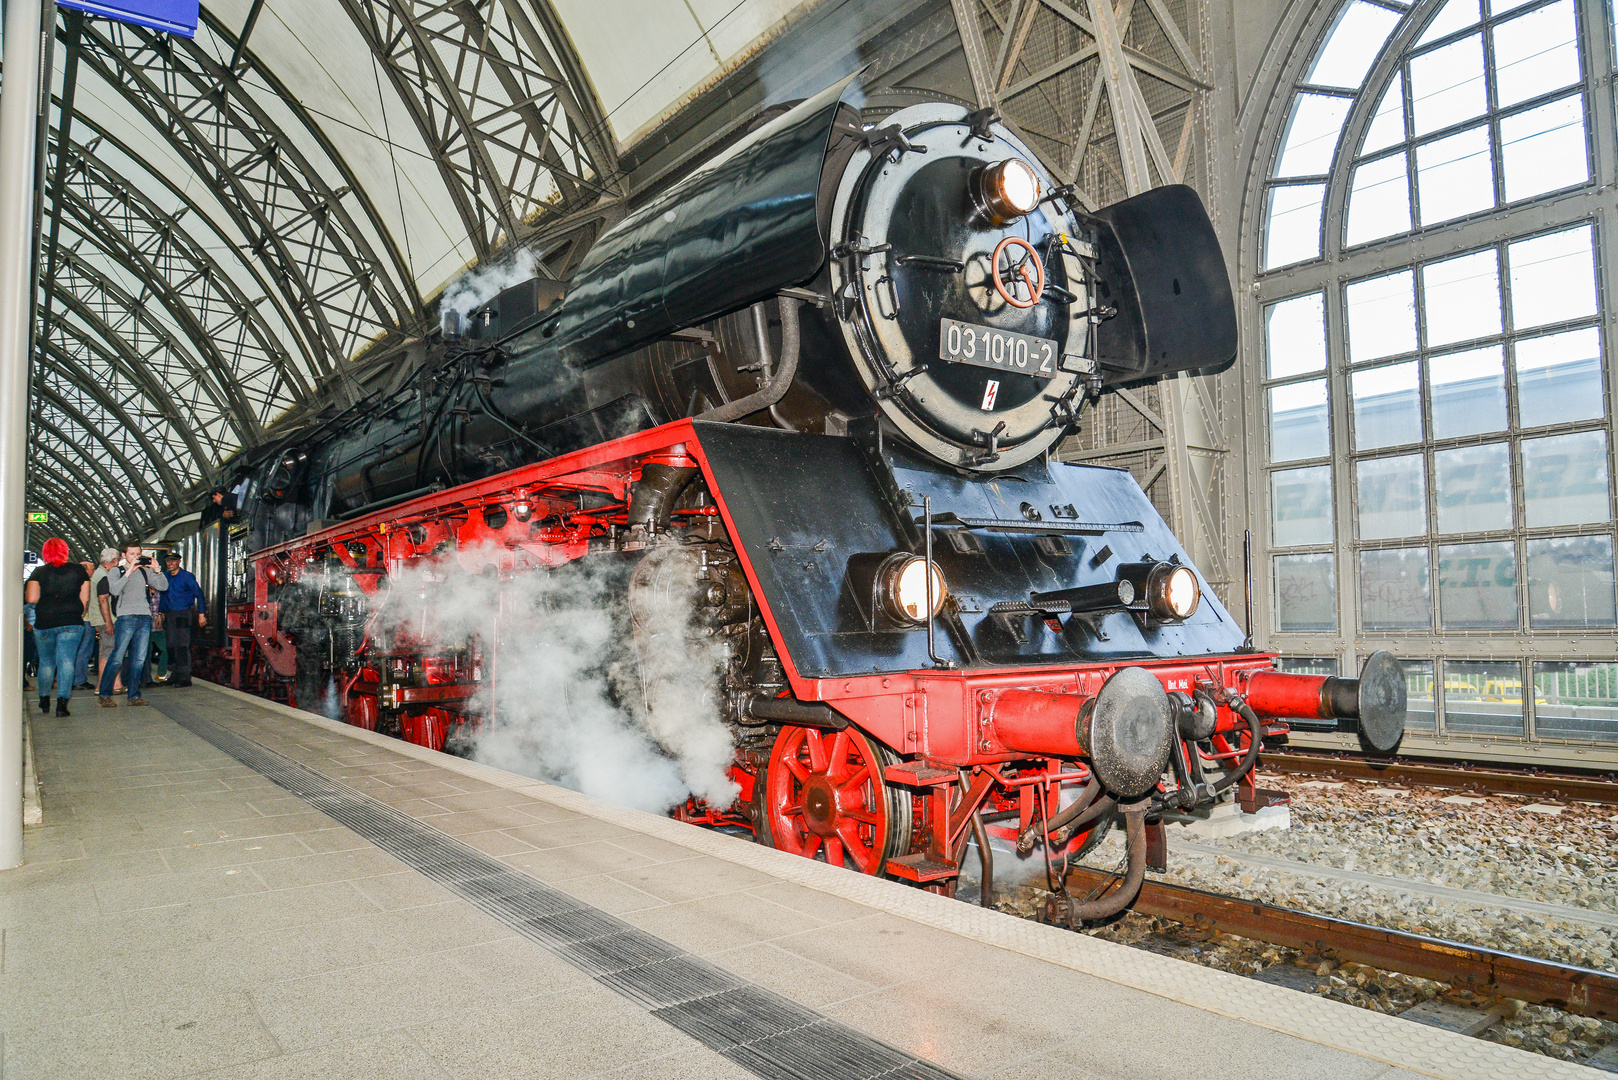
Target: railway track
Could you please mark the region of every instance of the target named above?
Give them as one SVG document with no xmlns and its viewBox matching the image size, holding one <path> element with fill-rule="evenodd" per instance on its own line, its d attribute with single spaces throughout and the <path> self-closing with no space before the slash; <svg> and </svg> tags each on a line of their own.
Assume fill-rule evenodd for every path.
<svg viewBox="0 0 1618 1080">
<path fill-rule="evenodd" d="M 1265 752 L 1258 768 L 1278 773 L 1329 776 L 1348 779 L 1369 779 L 1428 787 L 1440 787 L 1536 798 L 1558 798 L 1618 805 L 1618 783 L 1610 779 L 1559 773 L 1537 773 L 1419 763 L 1403 760 L 1383 761 L 1366 757 Z"/>
<path fill-rule="evenodd" d="M 1579 1015 L 1618 1021 L 1618 975 L 1265 904 L 1147 879 L 1132 907 L 1136 913 L 1163 917 L 1206 932 L 1219 932 L 1317 954 L 1340 963 L 1351 962 L 1445 983 L 1480 994 L 1493 994 L 1534 1004 L 1551 1005 Z M 1092 892 L 1117 879 L 1106 873 L 1079 866 L 1068 875 L 1070 893 Z"/>
</svg>

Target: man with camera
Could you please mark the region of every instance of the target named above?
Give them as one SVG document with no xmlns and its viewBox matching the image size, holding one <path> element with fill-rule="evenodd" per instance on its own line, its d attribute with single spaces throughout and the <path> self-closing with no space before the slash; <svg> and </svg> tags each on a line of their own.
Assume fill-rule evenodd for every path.
<svg viewBox="0 0 1618 1080">
<path fill-rule="evenodd" d="M 122 562 L 110 569 L 105 580 L 114 619 L 114 637 L 112 651 L 102 672 L 98 694 L 100 707 L 114 707 L 112 696 L 114 679 L 121 668 L 130 706 L 146 705 L 141 693 L 141 675 L 150 641 L 153 623 L 148 591 L 167 592 L 169 579 L 153 566 L 152 558 L 143 555 L 139 542 L 130 541 L 124 545 Z"/>
</svg>

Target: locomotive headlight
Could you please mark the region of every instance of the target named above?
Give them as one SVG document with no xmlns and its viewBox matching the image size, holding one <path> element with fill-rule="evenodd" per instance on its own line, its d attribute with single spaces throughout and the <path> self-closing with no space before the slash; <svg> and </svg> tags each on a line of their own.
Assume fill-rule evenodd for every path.
<svg viewBox="0 0 1618 1080">
<path fill-rule="evenodd" d="M 885 561 L 877 575 L 877 590 L 886 614 L 897 622 L 919 625 L 938 614 L 948 593 L 943 575 L 935 562 L 932 567 L 932 586 L 931 605 L 928 604 L 927 563 L 924 558 L 907 553 L 896 553 Z"/>
<path fill-rule="evenodd" d="M 1193 615 L 1200 604 L 1200 587 L 1193 569 L 1173 562 L 1146 562 L 1120 566 L 1118 572 L 1119 583 L 1127 582 L 1133 585 L 1134 599 L 1127 605 L 1137 610 L 1143 609 L 1153 620 L 1164 622 L 1181 622 Z"/>
<path fill-rule="evenodd" d="M 1002 224 L 1008 223 L 1031 213 L 1039 204 L 1041 186 L 1037 173 L 1025 160 L 1013 157 L 985 167 L 978 171 L 975 177 L 976 194 L 983 207 L 993 219 Z"/>
<path fill-rule="evenodd" d="M 1190 617 L 1200 604 L 1200 589 L 1193 571 L 1187 567 L 1160 563 L 1148 583 L 1148 606 L 1154 616 L 1161 619 L 1181 621 Z"/>
</svg>

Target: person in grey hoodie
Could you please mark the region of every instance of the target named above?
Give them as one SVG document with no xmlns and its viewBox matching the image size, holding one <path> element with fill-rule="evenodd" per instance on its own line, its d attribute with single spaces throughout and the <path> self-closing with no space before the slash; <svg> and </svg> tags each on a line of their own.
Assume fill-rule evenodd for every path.
<svg viewBox="0 0 1618 1080">
<path fill-rule="evenodd" d="M 98 694 L 101 707 L 115 707 L 112 697 L 114 680 L 121 667 L 129 705 L 140 706 L 147 704 L 141 695 L 140 678 L 150 641 L 153 622 L 147 590 L 165 592 L 169 584 L 167 577 L 144 555 L 138 542 L 131 541 L 124 544 L 122 561 L 110 569 L 105 580 L 114 619 L 114 637 L 112 651 L 102 672 Z"/>
</svg>

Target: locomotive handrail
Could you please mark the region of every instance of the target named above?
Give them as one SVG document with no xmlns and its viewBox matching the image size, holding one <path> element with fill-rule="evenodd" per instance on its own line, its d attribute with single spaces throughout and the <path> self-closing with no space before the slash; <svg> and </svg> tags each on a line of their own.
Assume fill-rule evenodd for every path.
<svg viewBox="0 0 1618 1080">
<path fill-rule="evenodd" d="M 933 516 L 932 525 L 939 526 L 1039 535 L 1102 535 L 1109 532 L 1136 533 L 1144 531 L 1144 525 L 1137 521 L 1114 523 L 1024 521 L 997 518 L 965 517 L 950 513 Z M 923 523 L 917 519 L 913 524 L 919 528 Z"/>
</svg>

